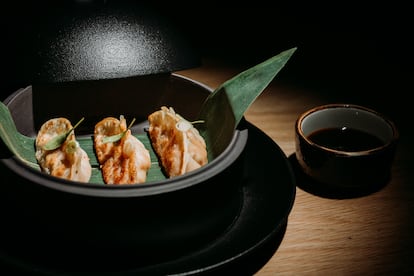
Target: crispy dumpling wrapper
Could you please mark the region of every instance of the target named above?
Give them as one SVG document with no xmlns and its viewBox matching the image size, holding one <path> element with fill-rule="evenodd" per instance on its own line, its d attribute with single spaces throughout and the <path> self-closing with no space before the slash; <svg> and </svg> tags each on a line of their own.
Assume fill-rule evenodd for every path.
<svg viewBox="0 0 414 276">
<path fill-rule="evenodd" d="M 68 132 L 73 128 L 70 121 L 65 118 L 54 118 L 45 122 L 41 127 L 37 135 L 35 142 L 35 146 L 36 150 L 35 155 L 39 165 L 42 171 L 53 176 L 79 182 L 88 182 L 91 176 L 92 170 L 89 158 L 87 154 L 79 145 L 77 141 L 73 129 L 62 144 L 55 149 L 51 150 L 44 149 L 45 145 L 57 136 Z"/>
<path fill-rule="evenodd" d="M 94 146 L 96 155 L 101 167 L 102 174 L 105 184 L 129 184 L 142 183 L 146 181 L 148 171 L 151 165 L 150 154 L 141 141 L 131 134 L 131 131 L 127 127 L 125 118 L 121 115 L 119 120 L 113 117 L 106 117 L 95 125 L 94 134 Z M 126 131 L 122 138 L 115 142 L 104 142 L 104 138 L 122 133 L 122 132 Z"/>
<path fill-rule="evenodd" d="M 206 144 L 203 138 L 192 124 L 176 113 L 172 107 L 168 108 L 163 105 L 160 110 L 154 112 L 148 116 L 149 126 L 148 132 L 154 150 L 158 156 L 162 167 L 168 177 L 173 177 L 181 175 L 199 168 L 208 163 Z"/>
</svg>

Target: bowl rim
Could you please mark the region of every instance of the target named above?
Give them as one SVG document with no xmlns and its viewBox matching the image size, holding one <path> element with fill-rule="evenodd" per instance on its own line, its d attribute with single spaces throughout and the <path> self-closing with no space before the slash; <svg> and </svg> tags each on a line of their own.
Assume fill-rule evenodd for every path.
<svg viewBox="0 0 414 276">
<path fill-rule="evenodd" d="M 238 159 L 244 150 L 247 143 L 248 133 L 248 129 L 238 129 L 236 128 L 230 143 L 225 150 L 205 165 L 195 170 L 176 177 L 161 180 L 129 185 L 102 185 L 94 183 L 85 183 L 68 180 L 52 176 L 33 168 L 29 167 L 15 157 L 14 155 L 8 158 L 0 158 L 0 162 L 4 164 L 10 170 L 33 183 L 39 184 L 45 187 L 63 192 L 87 196 L 104 197 L 136 197 L 147 196 L 176 191 L 204 182 L 218 175 L 224 171 Z M 175 73 L 171 73 L 171 76 L 179 78 L 189 82 L 211 92 L 213 91 L 209 86 L 185 76 Z M 18 89 L 3 101 L 7 106 L 18 94 L 22 92 L 22 89 Z"/>
<path fill-rule="evenodd" d="M 399 139 L 399 133 L 398 129 L 393 121 L 388 117 L 386 115 L 368 107 L 356 104 L 342 103 L 330 103 L 313 107 L 304 112 L 300 114 L 295 123 L 295 128 L 296 136 L 306 142 L 310 146 L 326 152 L 332 153 L 338 156 L 350 157 L 355 156 L 366 156 L 380 152 L 396 144 Z M 331 109 L 335 109 L 337 108 L 345 108 L 361 110 L 375 115 L 380 118 L 389 125 L 392 131 L 392 138 L 386 143 L 380 146 L 370 149 L 366 150 L 352 151 L 348 151 L 333 149 L 319 144 L 314 142 L 305 135 L 301 126 L 304 119 L 313 113 L 323 110 Z"/>
<path fill-rule="evenodd" d="M 129 185 L 103 185 L 92 183 L 84 183 L 62 179 L 44 173 L 28 166 L 24 164 L 14 156 L 0 160 L 4 164 L 10 169 L 21 176 L 30 181 L 55 190 L 88 196 L 107 197 L 136 197 L 153 195 L 180 190 L 206 181 L 220 174 L 236 161 L 243 151 L 247 141 L 248 133 L 248 129 L 243 130 L 236 130 L 230 143 L 222 153 L 207 164 L 195 170 L 176 177 L 161 180 Z"/>
</svg>

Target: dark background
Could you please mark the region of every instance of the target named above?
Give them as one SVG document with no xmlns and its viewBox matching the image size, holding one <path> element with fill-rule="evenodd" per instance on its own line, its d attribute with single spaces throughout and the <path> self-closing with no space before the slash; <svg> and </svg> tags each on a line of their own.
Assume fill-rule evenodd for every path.
<svg viewBox="0 0 414 276">
<path fill-rule="evenodd" d="M 306 0 L 307 4 L 294 1 L 289 2 L 256 0 L 248 2 L 172 1 L 165 3 L 153 1 L 149 3 L 155 10 L 178 26 L 191 40 L 199 51 L 203 62 L 213 60 L 224 66 L 234 66 L 241 69 L 254 65 L 288 48 L 298 47 L 294 55 L 278 76 L 278 80 L 303 88 L 303 93 L 310 93 L 316 97 L 324 98 L 328 101 L 339 101 L 360 104 L 377 109 L 394 119 L 403 135 L 411 131 L 411 100 L 413 68 L 413 18 L 408 3 L 397 1 L 368 4 L 360 4 L 364 1 L 339 3 L 335 1 L 329 4 Z M 63 1 L 15 1 L 3 5 L 1 11 L 2 75 L 0 94 L 2 100 L 17 89 L 32 84 L 23 72 L 31 68 L 33 61 L 30 56 L 33 47 L 31 37 L 36 29 L 36 23 L 55 9 L 58 2 L 59 6 Z M 114 1 L 69 1 L 71 6 L 83 5 L 93 2 L 104 4 Z"/>
<path fill-rule="evenodd" d="M 146 3 L 175 24 L 194 44 L 203 60 L 219 60 L 225 64 L 246 68 L 273 56 L 283 50 L 293 47 L 299 47 L 286 67 L 280 74 L 280 78 L 310 90 L 317 95 L 337 95 L 331 100 L 346 101 L 376 106 L 393 116 L 397 116 L 396 112 L 411 106 L 406 98 L 412 90 L 410 78 L 412 74 L 413 52 L 412 31 L 413 21 L 408 4 L 396 1 L 371 4 L 349 1 L 342 3 L 332 2 L 331 4 L 308 1 L 304 3 L 293 1 L 259 1 L 245 2 L 223 1 L 219 2 L 203 1 L 170 1 L 166 3 L 154 1 Z M 31 46 L 29 37 L 37 21 L 63 3 L 80 6 L 92 3 L 104 5 L 117 1 L 102 1 L 15 1 L 2 7 L 2 17 L 1 30 L 3 58 L 1 97 L 3 99 L 16 89 L 30 84 L 30 81 L 19 73 L 31 65 L 30 55 L 26 55 Z"/>
</svg>

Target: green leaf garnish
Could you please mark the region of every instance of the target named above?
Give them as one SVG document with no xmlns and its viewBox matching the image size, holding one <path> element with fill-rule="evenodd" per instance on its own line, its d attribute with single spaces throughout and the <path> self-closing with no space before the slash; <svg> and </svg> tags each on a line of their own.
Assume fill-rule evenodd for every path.
<svg viewBox="0 0 414 276">
<path fill-rule="evenodd" d="M 234 131 L 248 108 L 267 86 L 284 66 L 296 50 L 296 47 L 284 51 L 273 57 L 268 59 L 261 63 L 242 72 L 224 83 L 214 90 L 206 99 L 201 108 L 198 119 L 205 121 L 205 124 L 201 125 L 200 130 L 201 135 L 205 138 L 207 146 L 209 150 L 209 160 L 220 154 L 229 144 L 234 134 Z"/>
<path fill-rule="evenodd" d="M 53 150 L 58 148 L 62 145 L 69 135 L 84 119 L 84 117 L 82 117 L 76 124 L 76 125 L 66 132 L 58 135 L 54 137 L 45 144 L 42 148 L 45 150 Z"/>
<path fill-rule="evenodd" d="M 115 142 L 119 141 L 132 126 L 136 119 L 134 117 L 130 124 L 126 130 L 118 134 L 110 136 L 103 137 L 102 142 L 103 143 Z"/>
</svg>

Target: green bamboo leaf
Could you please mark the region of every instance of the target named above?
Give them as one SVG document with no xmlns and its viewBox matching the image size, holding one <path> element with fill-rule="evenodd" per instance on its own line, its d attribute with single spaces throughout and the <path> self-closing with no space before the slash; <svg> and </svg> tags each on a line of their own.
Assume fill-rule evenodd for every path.
<svg viewBox="0 0 414 276">
<path fill-rule="evenodd" d="M 19 133 L 15 125 L 12 117 L 9 110 L 6 105 L 2 102 L 0 102 L 0 136 L 4 143 L 13 154 L 21 161 L 27 165 L 33 168 L 39 168 L 39 167 L 35 158 L 34 149 L 34 138 L 28 137 Z"/>
<path fill-rule="evenodd" d="M 199 127 L 200 132 L 206 140 L 210 160 L 221 153 L 229 144 L 234 134 L 234 131 L 247 110 L 254 101 L 269 84 L 285 65 L 297 48 L 296 47 L 284 51 L 269 59 L 244 71 L 222 84 L 209 95 L 203 104 L 198 117 L 198 118 L 206 123 Z"/>
<path fill-rule="evenodd" d="M 69 135 L 84 119 L 84 117 L 83 116 L 76 124 L 76 125 L 66 132 L 58 135 L 49 140 L 42 148 L 45 150 L 54 150 L 60 147 L 65 141 Z"/>
</svg>

